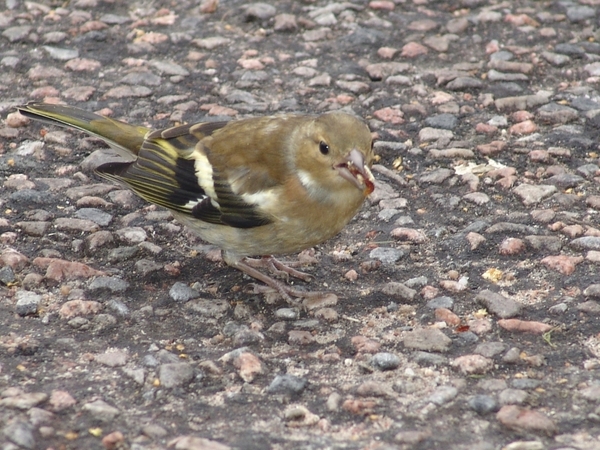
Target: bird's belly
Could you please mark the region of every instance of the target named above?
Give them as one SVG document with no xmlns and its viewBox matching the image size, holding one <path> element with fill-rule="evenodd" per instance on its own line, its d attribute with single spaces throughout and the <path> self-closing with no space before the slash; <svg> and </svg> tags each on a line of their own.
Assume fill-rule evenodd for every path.
<svg viewBox="0 0 600 450">
<path fill-rule="evenodd" d="M 247 256 L 278 255 L 295 253 L 323 242 L 339 232 L 345 223 L 335 224 L 334 226 L 322 227 L 317 226 L 313 223 L 282 221 L 262 226 L 251 228 L 236 228 L 229 226 L 206 223 L 182 214 L 174 212 L 176 219 L 190 228 L 204 240 L 219 247 L 229 254 L 241 257 Z"/>
</svg>

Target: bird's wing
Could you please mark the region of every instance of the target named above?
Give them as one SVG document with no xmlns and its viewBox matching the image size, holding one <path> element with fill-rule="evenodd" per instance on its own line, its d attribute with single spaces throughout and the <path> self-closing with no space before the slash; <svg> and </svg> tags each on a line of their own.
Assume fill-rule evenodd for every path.
<svg viewBox="0 0 600 450">
<path fill-rule="evenodd" d="M 250 180 L 252 184 L 256 184 L 256 180 L 263 179 L 262 183 L 266 188 L 274 182 L 259 170 L 254 171 L 242 165 L 228 165 L 222 161 L 222 155 L 215 155 L 210 146 L 214 132 L 227 128 L 227 122 L 210 122 L 198 124 L 183 125 L 149 133 L 140 148 L 137 160 L 130 162 L 104 164 L 96 169 L 100 176 L 126 185 L 140 196 L 148 201 L 213 224 L 227 225 L 238 228 L 250 228 L 268 224 L 273 218 L 262 212 L 259 204 L 250 200 L 243 192 L 233 192 L 232 183 L 239 178 Z M 235 142 L 233 138 L 229 144 L 229 152 L 235 152 Z M 226 133 L 222 140 L 226 143 L 228 138 Z"/>
</svg>

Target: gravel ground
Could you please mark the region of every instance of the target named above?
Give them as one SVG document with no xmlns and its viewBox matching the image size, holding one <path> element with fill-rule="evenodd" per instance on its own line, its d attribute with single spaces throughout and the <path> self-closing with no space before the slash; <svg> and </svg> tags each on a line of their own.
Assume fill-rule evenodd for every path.
<svg viewBox="0 0 600 450">
<path fill-rule="evenodd" d="M 0 8 L 0 187 L 0 449 L 423 449 L 600 449 L 600 179 L 598 137 L 600 129 L 600 1 L 401 1 L 344 2 L 279 0 L 266 4 L 234 0 L 126 1 L 104 0 L 40 1 L 5 0 Z M 334 292 L 295 309 L 271 295 L 253 294 L 249 279 L 222 264 L 220 254 L 174 222 L 170 214 L 94 177 L 88 169 L 106 156 L 99 141 L 71 131 L 30 123 L 11 108 L 33 99 L 66 103 L 152 127 L 288 112 L 352 111 L 366 119 L 377 138 L 376 190 L 350 225 L 336 238 L 300 256 L 316 279 L 306 287 Z"/>
</svg>

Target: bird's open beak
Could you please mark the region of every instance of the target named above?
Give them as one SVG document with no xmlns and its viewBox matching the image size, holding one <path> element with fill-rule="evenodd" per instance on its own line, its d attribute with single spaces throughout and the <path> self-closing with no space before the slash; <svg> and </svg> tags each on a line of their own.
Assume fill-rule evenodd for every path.
<svg viewBox="0 0 600 450">
<path fill-rule="evenodd" d="M 336 165 L 335 168 L 343 178 L 349 181 L 359 189 L 364 191 L 366 197 L 368 195 L 374 190 L 374 178 L 369 168 L 365 165 L 364 156 L 360 151 L 353 149 L 344 160 L 341 164 Z"/>
</svg>

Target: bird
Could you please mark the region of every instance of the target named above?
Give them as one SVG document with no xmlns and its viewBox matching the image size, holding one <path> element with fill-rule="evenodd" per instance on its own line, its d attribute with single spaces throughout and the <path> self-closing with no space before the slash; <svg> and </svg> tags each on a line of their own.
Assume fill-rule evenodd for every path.
<svg viewBox="0 0 600 450">
<path fill-rule="evenodd" d="M 68 105 L 31 102 L 16 108 L 23 116 L 46 123 L 79 130 L 99 138 L 116 151 L 124 159 L 100 164 L 94 171 L 101 177 L 126 187 L 145 200 L 169 209 L 176 220 L 188 227 L 202 239 L 220 248 L 226 264 L 265 284 L 293 304 L 320 292 L 293 288 L 259 270 L 266 269 L 274 276 L 287 278 L 291 276 L 309 282 L 313 277 L 277 260 L 274 256 L 293 254 L 320 244 L 338 234 L 356 214 L 369 194 L 374 191 L 374 178 L 370 169 L 374 160 L 372 135 L 366 123 L 356 116 L 340 111 L 327 112 L 320 115 L 286 114 L 246 118 L 227 121 L 189 123 L 162 129 L 156 129 L 130 124 Z"/>
</svg>

